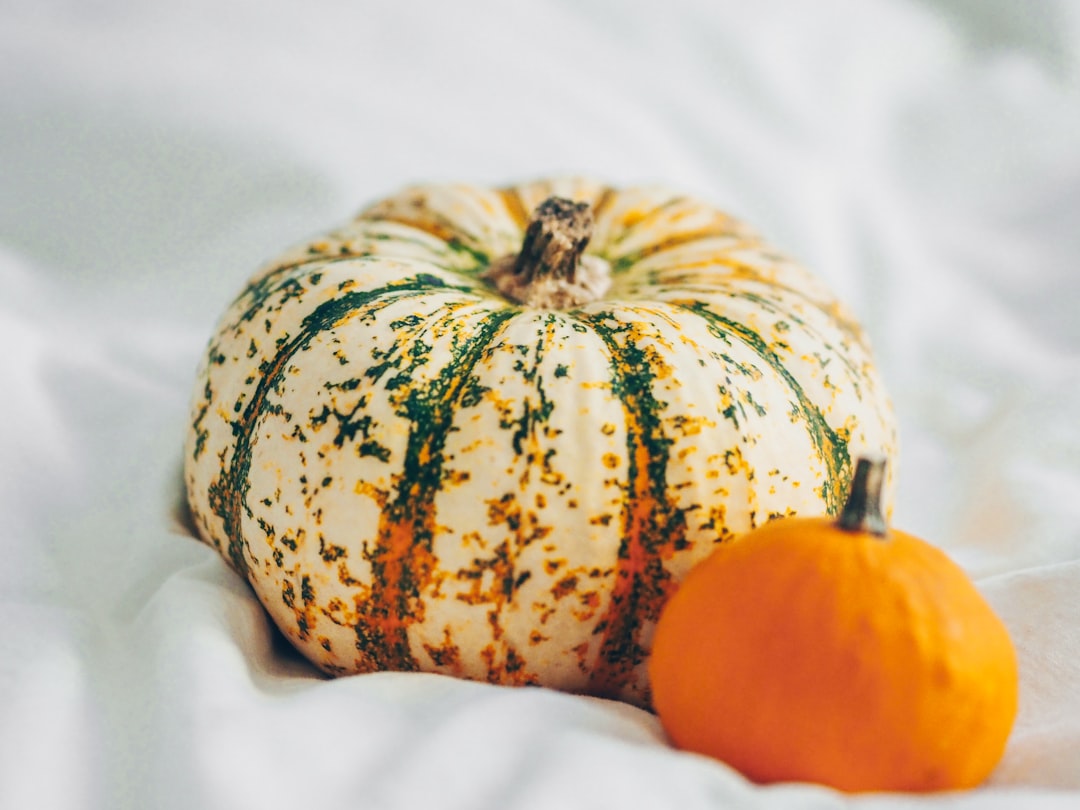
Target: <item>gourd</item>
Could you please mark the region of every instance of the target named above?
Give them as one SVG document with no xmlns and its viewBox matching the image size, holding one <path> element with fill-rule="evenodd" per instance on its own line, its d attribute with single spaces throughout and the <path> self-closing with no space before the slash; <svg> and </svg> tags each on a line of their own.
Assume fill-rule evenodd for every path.
<svg viewBox="0 0 1080 810">
<path fill-rule="evenodd" d="M 389 670 L 436 672 L 504 684 L 535 684 L 648 704 L 646 661 L 660 608 L 691 566 L 720 544 L 780 514 L 836 512 L 851 475 L 853 454 L 863 447 L 892 453 L 895 435 L 891 411 L 862 330 L 818 279 L 774 251 L 744 223 L 696 199 L 655 187 L 617 189 L 583 178 L 560 178 L 495 189 L 460 184 L 412 187 L 368 207 L 352 220 L 291 249 L 252 277 L 218 322 L 198 372 L 185 451 L 185 476 L 191 511 L 200 534 L 246 579 L 284 635 L 319 668 L 331 675 Z"/>
<path fill-rule="evenodd" d="M 971 788 L 984 781 L 1001 758 L 1018 710 L 1018 674 L 1016 654 L 1007 629 L 962 570 L 935 546 L 888 526 L 880 510 L 884 459 L 861 459 L 848 501 L 839 518 L 794 517 L 769 523 L 710 556 L 692 570 L 663 611 L 656 632 L 650 667 L 655 708 L 675 745 L 723 760 L 756 781 L 814 781 L 849 791 L 922 791 Z"/>
</svg>

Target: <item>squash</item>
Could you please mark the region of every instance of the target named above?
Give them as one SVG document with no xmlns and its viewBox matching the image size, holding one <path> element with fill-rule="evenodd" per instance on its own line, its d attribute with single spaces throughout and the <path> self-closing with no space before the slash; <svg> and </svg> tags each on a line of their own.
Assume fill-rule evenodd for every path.
<svg viewBox="0 0 1080 810">
<path fill-rule="evenodd" d="M 923 791 L 971 788 L 983 782 L 1001 758 L 1018 709 L 1017 657 L 1007 629 L 961 569 L 935 546 L 888 526 L 880 509 L 884 459 L 860 459 L 848 502 L 839 519 L 799 517 L 775 521 L 720 549 L 693 569 L 660 615 L 650 666 L 654 706 L 675 745 L 723 760 L 758 782 L 813 781 L 848 791 Z"/>
<path fill-rule="evenodd" d="M 776 253 L 739 220 L 691 197 L 652 187 L 619 190 L 582 178 L 561 178 L 496 189 L 462 185 L 420 185 L 378 202 L 351 221 L 290 250 L 255 274 L 221 318 L 198 372 L 184 459 L 189 504 L 200 533 L 250 584 L 284 634 L 326 674 L 426 670 L 504 684 L 536 684 L 648 704 L 646 661 L 659 609 L 690 567 L 720 544 L 778 515 L 838 511 L 850 477 L 853 451 L 894 452 L 892 413 L 861 329 L 815 276 Z"/>
</svg>

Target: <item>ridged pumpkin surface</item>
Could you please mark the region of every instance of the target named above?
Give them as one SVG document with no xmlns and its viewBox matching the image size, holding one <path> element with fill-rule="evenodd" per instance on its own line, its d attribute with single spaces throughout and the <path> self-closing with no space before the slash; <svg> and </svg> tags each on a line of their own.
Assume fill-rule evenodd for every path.
<svg viewBox="0 0 1080 810">
<path fill-rule="evenodd" d="M 659 188 L 614 190 L 586 180 L 564 179 L 502 189 L 455 186 L 420 186 L 378 203 L 349 223 L 287 253 L 253 277 L 219 323 L 199 372 L 186 455 L 188 497 L 199 531 L 248 580 L 279 627 L 307 657 L 329 674 L 418 669 L 507 684 L 532 683 L 648 703 L 645 663 L 659 609 L 690 567 L 721 543 L 778 515 L 835 513 L 841 507 L 858 451 L 893 452 L 892 416 L 861 331 L 816 278 L 773 252 L 747 226 L 701 202 Z M 589 203 L 595 223 L 585 260 L 610 272 L 611 286 L 601 298 L 564 310 L 527 307 L 504 298 L 483 276 L 493 262 L 519 251 L 531 210 L 552 195 Z"/>
</svg>

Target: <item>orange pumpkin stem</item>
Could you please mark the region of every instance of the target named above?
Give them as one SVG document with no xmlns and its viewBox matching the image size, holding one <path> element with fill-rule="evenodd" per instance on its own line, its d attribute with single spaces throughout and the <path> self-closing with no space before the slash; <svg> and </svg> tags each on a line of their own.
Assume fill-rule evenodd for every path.
<svg viewBox="0 0 1080 810">
<path fill-rule="evenodd" d="M 848 497 L 836 524 L 845 531 L 869 533 L 884 538 L 888 533 L 888 525 L 881 508 L 887 461 L 884 457 L 860 457 L 857 462 Z"/>
</svg>

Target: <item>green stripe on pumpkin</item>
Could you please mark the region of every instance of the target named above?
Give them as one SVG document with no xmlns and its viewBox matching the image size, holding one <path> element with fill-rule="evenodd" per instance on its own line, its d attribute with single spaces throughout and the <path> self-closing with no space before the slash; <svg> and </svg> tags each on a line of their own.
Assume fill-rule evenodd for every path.
<svg viewBox="0 0 1080 810">
<path fill-rule="evenodd" d="M 765 340 L 747 325 L 723 316 L 711 310 L 706 303 L 698 301 L 681 301 L 669 300 L 668 303 L 702 318 L 713 335 L 723 340 L 734 337 L 749 348 L 784 381 L 794 396 L 793 413 L 803 421 L 820 458 L 826 466 L 828 475 L 820 493 L 830 514 L 838 514 L 843 505 L 851 475 L 851 463 L 847 443 L 828 423 L 820 409 L 815 405 L 775 351 L 771 350 Z"/>
<path fill-rule="evenodd" d="M 398 358 L 409 358 L 404 369 L 393 364 L 380 366 L 378 377 L 393 368 L 396 373 L 389 379 L 404 392 L 397 414 L 412 423 L 400 472 L 396 474 L 396 495 L 383 506 L 375 547 L 363 551 L 372 569 L 369 599 L 358 606 L 360 616 L 355 626 L 357 647 L 373 670 L 416 670 L 420 669 L 411 652 L 407 632 L 413 622 L 422 620 L 423 604 L 421 596 L 437 564 L 432 548 L 436 529 L 434 502 L 443 485 L 446 441 L 463 400 L 470 397 L 475 385 L 473 371 L 508 321 L 519 313 L 517 309 L 505 308 L 487 315 L 473 334 L 457 333 L 449 350 L 452 356 L 436 377 L 422 386 L 411 382 L 411 373 L 428 360 L 429 343 L 417 350 L 414 344 Z"/>
<path fill-rule="evenodd" d="M 622 513 L 623 536 L 618 553 L 616 572 L 609 605 L 593 632 L 602 636 L 599 658 L 590 677 L 589 689 L 593 694 L 614 697 L 634 678 L 634 668 L 644 661 L 647 653 L 640 634 L 647 623 L 656 621 L 673 583 L 662 561 L 686 545 L 686 517 L 668 494 L 667 471 L 672 440 L 664 434 L 661 415 L 666 406 L 653 394 L 657 379 L 666 373 L 666 366 L 656 350 L 634 339 L 640 326 L 633 322 L 617 322 L 611 313 L 581 314 L 577 316 L 601 338 L 611 355 L 612 391 L 623 405 L 626 422 L 628 469 Z"/>
<path fill-rule="evenodd" d="M 701 292 L 705 297 L 719 293 L 750 302 L 763 311 L 776 316 L 788 325 L 795 324 L 810 337 L 821 350 L 836 358 L 846 369 L 856 395 L 861 399 L 861 391 L 859 382 L 862 372 L 854 363 L 847 352 L 829 342 L 811 323 L 792 309 L 782 307 L 779 302 L 760 294 L 743 289 L 737 284 L 727 284 L 722 276 L 714 287 L 687 285 L 679 287 L 681 291 L 692 292 Z M 796 288 L 762 280 L 758 283 L 798 296 L 809 306 L 823 312 L 833 325 L 837 325 L 836 317 L 824 306 L 807 298 Z"/>
<path fill-rule="evenodd" d="M 404 298 L 422 295 L 431 291 L 459 289 L 430 274 L 418 274 L 373 290 L 348 292 L 321 305 L 305 318 L 298 332 L 280 346 L 273 359 L 264 364 L 259 382 L 246 406 L 239 410 L 239 417 L 231 423 L 235 441 L 232 458 L 228 468 L 208 486 L 208 497 L 212 511 L 221 519 L 228 542 L 227 554 L 235 569 L 250 579 L 250 572 L 244 553 L 244 540 L 241 528 L 242 513 L 252 514 L 244 503 L 248 491 L 253 439 L 258 421 L 268 406 L 268 397 L 281 382 L 288 363 L 298 352 L 306 348 L 317 335 L 366 308 L 374 312 Z"/>
</svg>

